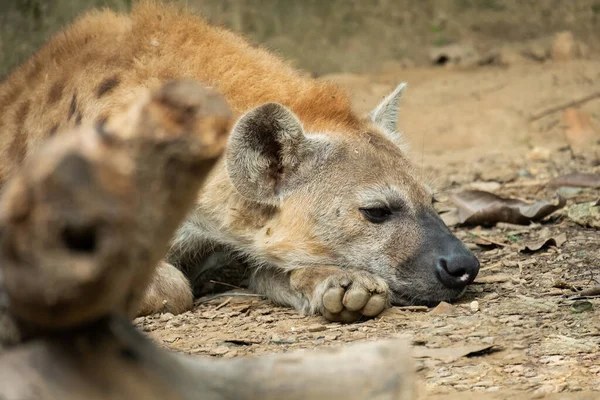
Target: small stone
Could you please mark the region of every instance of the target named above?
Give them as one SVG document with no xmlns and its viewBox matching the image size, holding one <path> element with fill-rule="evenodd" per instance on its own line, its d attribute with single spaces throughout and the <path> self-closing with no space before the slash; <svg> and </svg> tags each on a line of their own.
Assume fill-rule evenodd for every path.
<svg viewBox="0 0 600 400">
<path fill-rule="evenodd" d="M 569 219 L 582 226 L 600 229 L 600 207 L 596 205 L 596 202 L 588 202 L 590 203 L 573 204 L 568 210 L 568 215 Z"/>
<path fill-rule="evenodd" d="M 155 47 L 158 47 L 159 46 L 159 42 L 155 39 L 154 38 L 151 42 L 151 45 Z"/>
<path fill-rule="evenodd" d="M 183 325 L 183 321 L 180 320 L 182 319 L 173 318 L 169 323 L 170 326 L 175 327 L 179 327 Z"/>
<path fill-rule="evenodd" d="M 479 310 L 479 302 L 477 301 L 472 301 L 469 305 L 470 309 L 474 312 L 480 311 Z"/>
<path fill-rule="evenodd" d="M 324 336 L 324 339 L 327 341 L 332 341 L 336 340 L 339 336 L 339 334 L 328 334 Z"/>
<path fill-rule="evenodd" d="M 319 324 L 311 324 L 307 329 L 308 332 L 321 332 L 326 330 L 327 329 L 326 326 Z"/>
<path fill-rule="evenodd" d="M 539 147 L 535 147 L 527 154 L 527 158 L 533 161 L 546 161 L 550 159 L 551 154 L 551 150 L 547 148 Z"/>
<path fill-rule="evenodd" d="M 285 337 L 275 334 L 274 333 L 271 337 L 270 342 L 272 344 L 291 344 L 296 342 L 296 338 L 294 337 Z"/>
<path fill-rule="evenodd" d="M 578 51 L 578 46 L 574 38 L 573 34 L 569 31 L 564 31 L 556 34 L 553 41 L 551 51 L 551 57 L 554 62 L 562 62 L 569 61 L 579 56 Z"/>
<path fill-rule="evenodd" d="M 160 321 L 161 321 L 165 322 L 170 320 L 175 316 L 171 313 L 168 312 L 163 314 L 160 317 Z"/>
</svg>

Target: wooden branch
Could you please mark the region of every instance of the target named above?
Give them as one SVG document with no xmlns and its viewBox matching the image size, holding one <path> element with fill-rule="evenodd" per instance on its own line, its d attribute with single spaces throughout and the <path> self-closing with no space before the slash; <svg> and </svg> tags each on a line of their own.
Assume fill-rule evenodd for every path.
<svg viewBox="0 0 600 400">
<path fill-rule="evenodd" d="M 0 260 L 4 273 L 4 284 L 14 314 L 40 332 L 78 326 L 114 312 L 120 312 L 132 316 L 137 312 L 140 300 L 158 262 L 164 255 L 169 240 L 196 198 L 200 186 L 226 144 L 226 137 L 232 122 L 231 113 L 222 98 L 191 81 L 178 81 L 166 85 L 105 126 L 79 128 L 75 131 L 59 135 L 36 153 L 9 184 L 0 203 L 0 220 L 3 230 L 0 246 Z"/>
<path fill-rule="evenodd" d="M 571 101 L 549 108 L 531 116 L 530 115 L 529 122 L 533 122 L 547 116 L 570 107 L 576 107 L 581 105 L 585 103 L 600 97 L 600 92 L 596 92 L 582 98 Z"/>
<path fill-rule="evenodd" d="M 116 399 L 140 399 L 149 400 L 192 399 L 215 400 L 235 399 L 288 400 L 362 400 L 366 399 L 401 400 L 413 398 L 412 365 L 408 344 L 401 340 L 393 340 L 354 344 L 345 347 L 229 360 L 187 356 L 170 353 L 155 346 L 132 327 L 128 320 L 113 317 L 71 334 L 31 342 L 5 355 L 0 360 L 0 398 L 14 400 L 29 399 L 35 392 L 35 400 Z"/>
</svg>

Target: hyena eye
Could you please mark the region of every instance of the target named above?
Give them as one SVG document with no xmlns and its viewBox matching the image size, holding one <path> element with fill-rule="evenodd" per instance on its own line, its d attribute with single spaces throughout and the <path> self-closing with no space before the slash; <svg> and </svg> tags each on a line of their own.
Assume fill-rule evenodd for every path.
<svg viewBox="0 0 600 400">
<path fill-rule="evenodd" d="M 380 223 L 386 221 L 392 215 L 392 211 L 388 208 L 380 207 L 374 208 L 359 208 L 359 210 L 364 216 L 367 220 L 373 223 Z"/>
</svg>

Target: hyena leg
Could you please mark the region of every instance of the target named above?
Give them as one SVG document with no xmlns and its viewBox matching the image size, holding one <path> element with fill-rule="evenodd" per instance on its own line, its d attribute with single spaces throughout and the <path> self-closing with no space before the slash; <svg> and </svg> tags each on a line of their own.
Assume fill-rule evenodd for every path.
<svg viewBox="0 0 600 400">
<path fill-rule="evenodd" d="M 190 310 L 193 306 L 193 294 L 190 284 L 188 280 L 181 271 L 169 263 L 162 261 L 157 267 L 153 278 L 144 295 L 138 315 L 139 316 L 147 315 L 162 312 L 169 312 L 173 314 L 178 314 Z"/>
<path fill-rule="evenodd" d="M 274 269 L 258 269 L 251 278 L 250 283 L 252 289 L 266 296 L 275 303 L 291 306 L 306 314 L 314 314 L 319 313 L 329 320 L 336 322 L 353 322 L 363 317 L 373 317 L 381 313 L 390 304 L 390 296 L 388 287 L 383 279 L 368 272 L 357 270 L 347 270 L 335 267 L 324 266 L 320 267 L 307 267 L 294 270 L 290 272 L 281 272 Z"/>
</svg>

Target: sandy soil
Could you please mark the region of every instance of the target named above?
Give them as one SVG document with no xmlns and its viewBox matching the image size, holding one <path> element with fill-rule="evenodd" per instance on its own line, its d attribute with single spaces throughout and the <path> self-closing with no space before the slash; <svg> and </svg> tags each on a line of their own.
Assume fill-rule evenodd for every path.
<svg viewBox="0 0 600 400">
<path fill-rule="evenodd" d="M 167 314 L 137 319 L 135 323 L 155 341 L 171 349 L 194 355 L 226 358 L 337 345 L 349 342 L 401 336 L 410 338 L 415 346 L 421 397 L 436 399 L 465 398 L 522 398 L 587 399 L 600 398 L 600 299 L 588 298 L 593 309 L 581 312 L 573 297 L 577 291 L 600 284 L 600 235 L 596 229 L 583 228 L 568 218 L 568 206 L 600 198 L 599 189 L 565 191 L 569 196 L 567 206 L 539 224 L 528 226 L 465 227 L 452 229 L 478 256 L 483 264 L 479 277 L 460 301 L 434 309 L 421 308 L 391 308 L 377 318 L 348 325 L 329 323 L 321 317 L 304 317 L 295 311 L 274 306 L 260 297 L 224 295 L 209 301 L 201 300 L 193 311 L 177 316 Z M 600 146 L 590 146 L 574 153 L 568 145 L 569 120 L 561 109 L 539 118 L 542 112 L 600 92 L 600 62 L 573 61 L 565 63 L 524 63 L 506 67 L 487 67 L 465 70 L 453 68 L 390 70 L 376 76 L 340 75 L 328 77 L 352 89 L 358 108 L 365 111 L 399 81 L 409 81 L 409 88 L 402 105 L 401 126 L 412 145 L 413 160 L 423 167 L 423 177 L 433 179 L 443 201 L 449 192 L 472 186 L 525 199 L 552 199 L 553 191 L 544 187 L 550 178 L 575 171 L 600 173 Z M 519 251 L 526 244 L 565 233 L 566 243 L 528 254 Z M 596 97 L 576 107 L 598 133 L 600 98 Z"/>
</svg>

